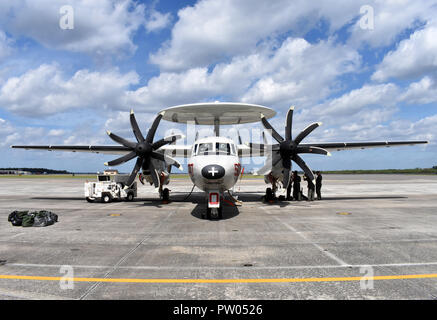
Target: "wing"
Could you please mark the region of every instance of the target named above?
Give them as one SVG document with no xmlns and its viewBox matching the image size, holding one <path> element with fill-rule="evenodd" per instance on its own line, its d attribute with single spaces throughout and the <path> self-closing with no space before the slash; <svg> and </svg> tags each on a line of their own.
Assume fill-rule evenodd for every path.
<svg viewBox="0 0 437 320">
<path fill-rule="evenodd" d="M 74 145 L 70 146 L 66 145 L 67 146 L 37 145 L 14 145 L 10 147 L 13 148 L 31 150 L 37 150 L 58 151 L 81 152 L 99 153 L 106 154 L 126 154 L 132 151 L 128 148 L 123 146 L 91 146 L 93 145 L 86 146 Z"/>
<path fill-rule="evenodd" d="M 316 147 L 324 149 L 328 151 L 337 151 L 359 149 L 377 148 L 386 147 L 405 146 L 410 145 L 427 144 L 429 141 L 375 141 L 373 142 L 338 142 L 330 143 L 332 142 L 324 143 L 301 143 L 300 146 L 305 147 Z M 239 144 L 237 147 L 239 152 L 239 157 L 249 157 L 268 156 L 272 151 L 268 149 L 265 149 L 257 147 L 252 147 L 248 145 Z"/>
<path fill-rule="evenodd" d="M 401 146 L 423 144 L 427 144 L 429 141 L 380 141 L 378 142 L 355 142 L 333 143 L 312 143 L 314 144 L 306 143 L 308 144 L 301 143 L 300 146 L 314 147 L 318 147 L 330 151 L 337 151 L 357 149 L 363 149 L 383 147 L 388 147 Z"/>
<path fill-rule="evenodd" d="M 126 154 L 132 151 L 128 148 L 123 146 L 91 146 L 93 145 L 86 146 L 74 145 L 70 146 L 42 145 L 14 145 L 10 148 L 33 150 L 61 151 L 74 152 L 87 152 L 91 153 L 114 154 Z M 187 158 L 191 156 L 191 151 L 192 147 L 189 145 L 166 145 L 159 148 L 157 152 L 165 153 L 165 155 L 173 157 L 182 157 Z"/>
</svg>

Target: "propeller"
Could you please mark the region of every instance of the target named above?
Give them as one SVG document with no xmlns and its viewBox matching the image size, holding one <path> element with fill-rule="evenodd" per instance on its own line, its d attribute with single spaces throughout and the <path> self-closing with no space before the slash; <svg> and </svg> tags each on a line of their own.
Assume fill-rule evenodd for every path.
<svg viewBox="0 0 437 320">
<path fill-rule="evenodd" d="M 283 172 L 283 184 L 284 188 L 287 188 L 290 182 L 291 170 L 291 161 L 293 161 L 302 169 L 309 180 L 315 183 L 314 175 L 312 171 L 299 155 L 303 153 L 310 153 L 330 156 L 330 153 L 326 150 L 322 148 L 309 146 L 300 146 L 300 144 L 304 138 L 308 136 L 311 132 L 321 125 L 321 123 L 317 122 L 310 125 L 297 135 L 297 136 L 293 141 L 292 136 L 292 127 L 294 107 L 292 106 L 288 111 L 286 116 L 285 139 L 272 127 L 263 114 L 261 114 L 261 121 L 264 127 L 278 143 L 271 145 L 267 145 L 264 138 L 264 144 L 258 144 L 250 143 L 251 148 L 257 149 L 261 151 L 271 149 L 269 150 L 276 151 L 280 157 L 273 165 L 277 164 L 281 160 L 284 171 Z"/>
<path fill-rule="evenodd" d="M 128 148 L 130 152 L 123 156 L 104 164 L 108 166 L 116 166 L 137 158 L 135 165 L 126 183 L 129 187 L 134 181 L 140 169 L 142 169 L 144 174 L 151 176 L 155 187 L 158 188 L 160 185 L 160 181 L 157 169 L 151 160 L 154 159 L 166 162 L 166 164 L 175 166 L 181 169 L 181 165 L 174 159 L 166 155 L 155 151 L 165 145 L 173 143 L 182 137 L 182 135 L 172 135 L 157 141 L 153 142 L 155 134 L 161 119 L 164 115 L 164 111 L 158 114 L 154 120 L 145 138 L 144 137 L 140 130 L 133 111 L 131 109 L 130 118 L 131 126 L 137 142 L 129 141 L 109 131 L 106 132 L 112 140 Z"/>
</svg>

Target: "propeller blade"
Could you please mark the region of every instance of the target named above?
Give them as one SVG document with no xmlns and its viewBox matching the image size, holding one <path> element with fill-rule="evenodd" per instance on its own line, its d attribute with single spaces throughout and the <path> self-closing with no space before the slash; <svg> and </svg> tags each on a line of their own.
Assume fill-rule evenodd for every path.
<svg viewBox="0 0 437 320">
<path fill-rule="evenodd" d="M 294 141 L 296 144 L 297 145 L 308 135 L 315 129 L 322 124 L 321 122 L 317 122 L 310 125 L 301 132 L 299 134 Z"/>
<path fill-rule="evenodd" d="M 107 131 L 108 136 L 114 141 L 126 147 L 128 147 L 134 149 L 136 145 L 135 143 L 127 140 L 109 131 Z"/>
<path fill-rule="evenodd" d="M 281 142 L 285 140 L 276 132 L 276 131 L 270 124 L 267 120 L 263 114 L 261 114 L 261 121 L 265 129 L 267 129 L 272 136 L 276 141 L 280 143 Z"/>
<path fill-rule="evenodd" d="M 293 118 L 294 106 L 291 106 L 287 113 L 286 120 L 285 135 L 285 139 L 288 140 L 292 140 L 292 124 Z"/>
<path fill-rule="evenodd" d="M 152 158 L 162 161 L 164 161 L 166 164 L 173 165 L 178 168 L 182 170 L 183 170 L 181 164 L 176 160 L 164 154 L 156 152 L 152 152 L 151 155 Z"/>
<path fill-rule="evenodd" d="M 155 188 L 159 188 L 160 186 L 160 179 L 157 171 L 154 166 L 152 162 L 150 162 L 149 167 L 150 174 L 152 178 Z"/>
<path fill-rule="evenodd" d="M 306 164 L 302 158 L 298 155 L 296 153 L 292 159 L 304 172 L 309 179 L 315 184 L 314 177 L 314 175 L 312 171 Z"/>
<path fill-rule="evenodd" d="M 130 175 L 127 182 L 126 181 L 126 186 L 130 186 L 134 181 L 136 177 L 138 172 L 140 169 L 143 162 L 143 158 L 139 157 L 138 158 L 136 162 L 135 166 Z"/>
<path fill-rule="evenodd" d="M 238 138 L 238 142 L 241 146 L 243 144 L 242 141 L 242 139 L 240 135 L 239 130 L 237 130 Z"/>
<path fill-rule="evenodd" d="M 145 140 L 140 130 L 134 114 L 134 112 L 135 111 L 131 110 L 130 117 L 130 121 L 133 132 L 138 142 L 142 142 Z"/>
<path fill-rule="evenodd" d="M 319 147 L 315 147 L 309 146 L 310 147 L 304 146 L 299 146 L 296 148 L 296 152 L 297 154 L 304 153 L 310 153 L 324 155 L 331 156 L 331 153 L 324 149 Z"/>
<path fill-rule="evenodd" d="M 160 140 L 159 140 L 152 145 L 153 150 L 156 150 L 165 145 L 170 144 L 171 144 L 177 140 L 183 137 L 182 135 L 171 135 L 173 136 L 166 137 Z"/>
<path fill-rule="evenodd" d="M 271 159 L 266 159 L 266 162 L 264 166 L 257 170 L 256 170 L 255 174 L 260 175 L 265 175 L 269 173 L 272 169 L 272 163 Z"/>
<path fill-rule="evenodd" d="M 136 157 L 136 153 L 133 151 L 121 157 L 111 161 L 105 163 L 106 166 L 116 166 L 131 160 Z"/>
<path fill-rule="evenodd" d="M 288 188 L 290 182 L 291 166 L 291 160 L 289 159 L 284 159 L 282 160 L 283 168 L 283 182 L 282 180 L 283 186 L 284 188 Z"/>
<path fill-rule="evenodd" d="M 147 134 L 146 139 L 147 142 L 152 143 L 157 129 L 161 119 L 163 116 L 165 112 L 163 111 L 158 114 L 155 119 Z"/>
</svg>

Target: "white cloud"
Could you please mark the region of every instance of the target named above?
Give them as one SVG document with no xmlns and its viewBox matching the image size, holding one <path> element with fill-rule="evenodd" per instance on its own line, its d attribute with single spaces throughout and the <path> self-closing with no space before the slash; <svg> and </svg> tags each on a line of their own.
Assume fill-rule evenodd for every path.
<svg viewBox="0 0 437 320">
<path fill-rule="evenodd" d="M 96 0 L 92 1 L 78 0 L 67 2 L 63 0 L 19 0 L 0 3 L 0 25 L 15 36 L 25 36 L 33 38 L 47 47 L 89 53 L 94 55 L 131 53 L 137 48 L 132 40 L 133 34 L 144 22 L 144 6 L 131 0 Z M 67 4 L 71 5 L 74 11 L 74 30 L 62 30 L 58 24 L 61 17 L 60 8 Z"/>
<path fill-rule="evenodd" d="M 125 109 L 129 106 L 124 105 L 123 97 L 128 86 L 138 82 L 138 75 L 134 72 L 130 72 L 125 74 L 121 74 L 116 70 L 112 70 L 104 72 L 91 72 L 87 70 L 79 70 L 70 79 L 65 79 L 63 74 L 58 65 L 41 65 L 39 68 L 31 70 L 20 76 L 9 78 L 0 89 L 0 106 L 13 113 L 28 116 L 39 116 L 50 115 L 72 109 L 82 108 L 105 109 Z"/>
<path fill-rule="evenodd" d="M 159 65 L 162 70 L 181 70 L 215 63 L 229 57 L 253 51 L 260 42 L 268 40 L 283 32 L 292 31 L 292 35 L 298 37 L 303 35 L 317 24 L 321 18 L 328 19 L 332 31 L 337 29 L 359 14 L 360 3 L 366 1 L 336 1 L 324 2 L 277 0 L 279 1 L 260 1 L 246 0 L 240 1 L 224 0 L 203 0 L 198 2 L 192 7 L 183 8 L 178 13 L 179 19 L 173 27 L 171 40 L 164 45 L 154 54 L 150 56 L 151 62 Z"/>
<path fill-rule="evenodd" d="M 315 103 L 329 95 L 338 84 L 336 80 L 338 76 L 358 70 L 361 62 L 359 54 L 354 50 L 341 45 L 336 46 L 329 40 L 312 45 L 303 39 L 289 39 L 285 40 L 270 60 L 260 67 L 265 71 L 261 78 L 245 93 L 242 100 L 247 102 L 264 103 L 270 105 L 288 104 L 292 103 L 303 107 Z"/>
<path fill-rule="evenodd" d="M 431 74 L 437 75 L 437 24 L 430 23 L 424 28 L 413 33 L 409 38 L 400 42 L 396 50 L 389 52 L 384 58 L 382 62 L 372 76 L 372 80 L 383 81 L 389 78 L 412 79 Z"/>
<path fill-rule="evenodd" d="M 173 72 L 163 72 L 158 76 L 151 79 L 146 86 L 127 93 L 127 100 L 136 105 L 143 106 L 143 111 L 148 107 L 160 105 L 165 106 L 214 99 L 219 96 L 221 100 L 232 100 L 273 105 L 296 103 L 302 105 L 316 102 L 331 93 L 333 89 L 337 86 L 336 77 L 343 74 L 357 70 L 360 64 L 360 57 L 358 53 L 343 46 L 336 46 L 330 41 L 323 41 L 318 44 L 313 45 L 300 38 L 286 38 L 279 48 L 265 48 L 254 54 L 236 56 L 228 63 L 219 63 L 210 71 L 205 67 L 192 68 L 179 73 Z"/>
<path fill-rule="evenodd" d="M 5 58 L 9 56 L 12 52 L 12 40 L 6 36 L 6 35 L 1 29 L 0 32 L 0 62 Z"/>
<path fill-rule="evenodd" d="M 427 103 L 437 102 L 437 85 L 436 80 L 430 77 L 426 76 L 417 82 L 411 83 L 407 89 L 407 91 L 402 95 L 401 100 L 405 101 L 410 104 L 429 104 Z"/>
<path fill-rule="evenodd" d="M 387 46 L 394 42 L 397 36 L 409 28 L 415 28 L 420 23 L 426 22 L 435 17 L 437 13 L 436 6 L 437 2 L 434 0 L 417 0 L 413 1 L 407 0 L 376 0 L 372 1 L 365 1 L 364 5 L 368 5 L 373 8 L 374 20 L 373 29 L 362 29 L 360 19 L 351 27 L 351 35 L 348 42 L 355 46 L 360 46 L 364 44 L 368 44 L 373 47 Z"/>
<path fill-rule="evenodd" d="M 146 30 L 149 32 L 155 32 L 163 29 L 168 27 L 170 25 L 171 21 L 171 15 L 170 13 L 166 13 L 164 14 L 159 12 L 154 9 L 152 9 L 145 24 Z"/>
</svg>

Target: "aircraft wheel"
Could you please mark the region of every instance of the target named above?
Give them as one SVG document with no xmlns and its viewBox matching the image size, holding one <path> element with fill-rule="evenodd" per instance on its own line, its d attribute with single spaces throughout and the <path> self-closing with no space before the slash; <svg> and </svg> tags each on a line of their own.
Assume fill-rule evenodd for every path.
<svg viewBox="0 0 437 320">
<path fill-rule="evenodd" d="M 266 192 L 265 199 L 267 201 L 273 200 L 273 193 L 271 188 L 266 188 Z"/>
<path fill-rule="evenodd" d="M 165 201 L 169 201 L 169 190 L 170 189 L 167 188 L 163 189 L 162 194 L 162 200 Z"/>
</svg>

